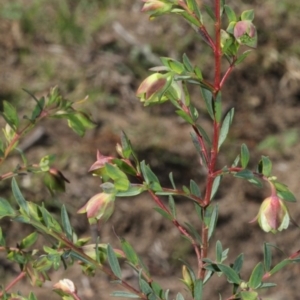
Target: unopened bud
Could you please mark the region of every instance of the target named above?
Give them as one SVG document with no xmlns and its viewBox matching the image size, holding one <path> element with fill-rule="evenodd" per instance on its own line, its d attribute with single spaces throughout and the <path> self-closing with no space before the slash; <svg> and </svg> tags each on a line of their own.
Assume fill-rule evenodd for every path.
<svg viewBox="0 0 300 300">
<path fill-rule="evenodd" d="M 71 294 L 76 293 L 76 288 L 73 282 L 74 281 L 72 281 L 68 279 L 64 279 L 62 280 L 61 280 L 55 284 L 54 284 L 53 288 L 57 290 L 59 290 L 68 294 Z"/>
<path fill-rule="evenodd" d="M 78 213 L 87 213 L 87 217 L 89 221 L 90 224 L 95 224 L 98 220 L 102 220 L 105 222 L 109 219 L 112 214 L 114 210 L 114 206 L 115 196 L 113 193 L 107 193 L 103 192 L 98 194 L 97 194 L 90 199 L 82 208 L 78 210 Z"/>
<path fill-rule="evenodd" d="M 257 44 L 257 32 L 255 27 L 251 21 L 247 20 L 245 20 L 237 22 L 234 28 L 234 36 L 238 42 L 238 43 L 254 48 L 256 48 Z"/>
</svg>

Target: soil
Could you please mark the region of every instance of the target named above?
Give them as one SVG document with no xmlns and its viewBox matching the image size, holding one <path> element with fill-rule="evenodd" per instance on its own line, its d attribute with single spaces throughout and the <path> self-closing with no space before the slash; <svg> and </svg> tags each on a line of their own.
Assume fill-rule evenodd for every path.
<svg viewBox="0 0 300 300">
<path fill-rule="evenodd" d="M 91 101 L 86 105 L 97 124 L 96 128 L 90 131 L 81 139 L 71 132 L 63 122 L 46 121 L 36 128 L 42 132 L 41 137 L 26 150 L 27 159 L 32 162 L 52 152 L 57 156 L 56 165 L 70 181 L 65 194 L 52 199 L 38 179 L 32 176 L 20 177 L 20 184 L 29 201 L 45 201 L 52 213 L 58 213 L 61 203 L 65 203 L 70 213 L 72 224 L 80 237 L 90 234 L 91 230 L 84 215 L 77 215 L 76 211 L 92 196 L 100 191 L 100 181 L 86 172 L 96 159 L 97 148 L 105 155 L 116 154 L 115 148 L 121 129 L 127 133 L 140 159 L 150 164 L 164 186 L 171 186 L 167 176 L 171 171 L 178 186 L 189 184 L 190 179 L 196 180 L 203 190 L 206 173 L 198 163 L 197 154 L 189 135 L 191 128 L 174 115 L 174 108 L 168 103 L 161 106 L 143 108 L 136 98 L 135 92 L 140 82 L 148 73 L 147 69 L 159 63 L 158 56 L 170 56 L 178 60 L 185 51 L 193 62 L 204 65 L 203 73 L 211 79 L 213 74 L 208 50 L 188 25 L 177 18 L 160 18 L 150 22 L 147 16 L 140 13 L 140 1 L 132 1 L 107 7 L 108 21 L 83 44 L 75 45 L 63 45 L 39 36 L 29 40 L 19 22 L 7 20 L 0 23 L 0 55 L 1 59 L 0 98 L 10 100 L 19 93 L 23 86 L 39 95 L 45 94 L 51 86 L 58 85 L 69 98 L 77 100 L 90 93 Z M 300 156 L 299 128 L 300 106 L 300 68 L 299 43 L 294 34 L 298 29 L 297 9 L 291 11 L 289 4 L 276 6 L 272 1 L 242 1 L 240 10 L 254 7 L 259 37 L 258 48 L 231 75 L 223 92 L 224 112 L 235 106 L 235 117 L 228 141 L 224 145 L 219 161 L 219 167 L 231 164 L 238 153 L 242 143 L 246 143 L 251 151 L 250 167 L 254 168 L 262 155 L 268 155 L 273 161 L 273 175 L 286 184 L 296 196 L 300 193 L 299 178 Z M 153 210 L 154 204 L 147 194 L 138 197 L 118 199 L 115 211 L 110 221 L 101 227 L 101 241 L 119 247 L 118 236 L 124 237 L 132 244 L 148 266 L 153 277 L 165 288 L 170 288 L 172 300 L 179 291 L 188 296 L 183 286 L 178 280 L 181 276 L 181 263 L 178 258 L 184 256 L 191 264 L 195 264 L 194 254 L 188 243 L 179 236 L 176 229 Z M 244 253 L 245 259 L 242 275 L 246 280 L 255 265 L 263 259 L 263 242 L 269 242 L 281 248 L 284 252 L 274 251 L 275 262 L 300 249 L 299 229 L 291 224 L 289 229 L 275 235 L 262 232 L 257 224 L 248 224 L 256 216 L 261 201 L 269 195 L 268 186 L 260 190 L 246 182 L 225 176 L 214 201 L 219 204 L 220 215 L 215 235 L 211 242 L 210 256 L 214 259 L 214 245 L 217 240 L 221 240 L 224 249 L 229 248 L 228 261 L 232 263 L 240 253 Z M 55 293 L 49 294 L 53 284 L 63 277 L 75 281 L 82 299 L 111 299 L 109 294 L 115 288 L 102 273 L 92 278 L 83 277 L 79 266 L 52 274 L 52 282 L 46 282 L 43 289 L 35 289 L 38 299 L 58 299 Z M 273 281 L 279 285 L 265 292 L 270 300 L 299 299 L 300 289 L 298 282 L 300 268 L 297 264 L 286 267 Z M 220 292 L 225 300 L 230 294 L 225 279 L 216 277 L 206 288 L 204 299 L 217 299 Z M 30 232 L 30 228 L 19 226 L 6 220 L 1 220 L 2 229 L 6 234 L 8 242 L 20 239 Z M 193 215 L 194 206 L 185 199 L 175 199 L 180 221 L 197 224 L 197 218 Z M 5 285 L 17 275 L 18 267 L 0 257 L 0 283 Z M 212 125 L 194 88 L 191 94 L 200 113 L 200 124 L 209 131 Z M 43 77 L 36 71 L 34 61 L 49 61 L 54 70 L 55 76 Z M 290 203 L 289 208 L 294 221 L 300 219 L 299 203 Z M 18 104 L 24 112 L 31 102 L 29 96 L 22 94 L 23 100 L 19 100 Z M 124 278 L 136 283 L 136 275 L 125 265 Z M 26 294 L 32 288 L 24 281 L 15 287 Z M 1 185 L 3 194 L 8 193 L 9 187 Z M 14 156 L 10 162 L 14 166 L 18 159 Z"/>
</svg>

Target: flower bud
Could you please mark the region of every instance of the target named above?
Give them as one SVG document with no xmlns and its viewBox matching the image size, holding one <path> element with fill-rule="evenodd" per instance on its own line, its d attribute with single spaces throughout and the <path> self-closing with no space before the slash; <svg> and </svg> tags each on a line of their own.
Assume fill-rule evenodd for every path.
<svg viewBox="0 0 300 300">
<path fill-rule="evenodd" d="M 65 192 L 65 184 L 66 182 L 69 183 L 69 180 L 63 175 L 61 171 L 60 171 L 55 168 L 50 168 L 48 172 L 45 175 L 44 180 L 45 184 L 49 190 L 52 195 L 55 192 Z"/>
<path fill-rule="evenodd" d="M 148 77 L 142 82 L 137 91 L 137 97 L 139 97 L 141 102 L 145 102 L 145 105 L 153 104 L 158 102 L 162 103 L 168 100 L 177 100 L 181 99 L 181 90 L 177 82 L 174 81 L 171 73 L 162 74 L 158 73 L 154 73 Z"/>
<path fill-rule="evenodd" d="M 260 226 L 265 232 L 269 232 L 276 233 L 277 231 L 281 231 L 288 228 L 290 219 L 288 211 L 286 206 L 284 202 L 275 194 L 274 194 L 269 197 L 265 199 L 261 205 L 257 218 Z"/>
<path fill-rule="evenodd" d="M 76 293 L 76 288 L 73 282 L 74 281 L 72 281 L 68 279 L 65 279 L 61 280 L 55 284 L 54 284 L 53 288 L 56 290 L 59 290 L 63 292 L 68 294 L 72 294 Z"/>
<path fill-rule="evenodd" d="M 87 213 L 87 217 L 88 219 L 90 224 L 95 224 L 98 220 L 102 220 L 105 222 L 109 219 L 112 214 L 114 210 L 114 205 L 115 195 L 112 193 L 107 193 L 103 192 L 95 195 L 80 209 L 79 209 L 77 213 Z"/>
<path fill-rule="evenodd" d="M 190 270 L 184 265 L 183 264 L 182 270 L 182 274 L 183 278 L 182 282 L 191 290 L 193 289 L 193 279 L 190 273 Z"/>
<path fill-rule="evenodd" d="M 234 36 L 238 42 L 240 44 L 255 48 L 256 48 L 257 44 L 257 35 L 256 28 L 251 21 L 248 20 L 245 20 L 237 22 L 234 28 Z"/>
<path fill-rule="evenodd" d="M 105 164 L 109 163 L 113 163 L 111 162 L 116 158 L 109 156 L 105 156 L 101 154 L 99 150 L 97 152 L 97 158 L 96 163 L 95 161 L 91 167 L 90 166 L 89 172 L 91 172 L 95 175 L 103 176 L 102 175 L 104 167 L 105 169 Z"/>
<path fill-rule="evenodd" d="M 166 3 L 162 1 L 158 0 L 143 0 L 145 3 L 141 11 L 144 12 L 149 12 L 153 15 L 154 14 L 155 16 L 160 15 L 167 12 L 171 11 L 172 7 L 172 4 L 170 3 Z"/>
</svg>

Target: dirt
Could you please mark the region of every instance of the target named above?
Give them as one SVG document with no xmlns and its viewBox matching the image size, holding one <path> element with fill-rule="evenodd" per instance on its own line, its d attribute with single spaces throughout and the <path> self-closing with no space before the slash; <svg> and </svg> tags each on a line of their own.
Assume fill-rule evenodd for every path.
<svg viewBox="0 0 300 300">
<path fill-rule="evenodd" d="M 42 96 L 52 85 L 59 85 L 69 98 L 78 100 L 91 92 L 91 102 L 87 107 L 97 124 L 96 128 L 88 132 L 83 139 L 78 138 L 61 122 L 48 121 L 37 127 L 43 130 L 43 136 L 25 152 L 31 162 L 49 153 L 55 153 L 57 157 L 56 164 L 70 181 L 65 194 L 52 199 L 38 179 L 29 176 L 19 179 L 27 199 L 35 201 L 45 201 L 54 213 L 58 213 L 61 203 L 65 203 L 71 215 L 71 222 L 79 236 L 87 236 L 91 230 L 85 217 L 75 213 L 91 196 L 100 191 L 98 179 L 86 172 L 95 160 L 97 148 L 104 154 L 114 154 L 120 131 L 124 130 L 130 138 L 141 160 L 145 159 L 151 166 L 164 186 L 170 186 L 168 175 L 172 171 L 177 185 L 188 185 L 191 178 L 204 187 L 205 171 L 198 163 L 198 158 L 189 134 L 191 129 L 173 114 L 174 108 L 168 104 L 157 107 L 144 108 L 135 97 L 135 91 L 142 79 L 148 74 L 147 68 L 157 64 L 159 56 L 170 56 L 179 60 L 184 51 L 195 63 L 204 64 L 203 73 L 209 77 L 213 75 L 207 51 L 199 39 L 188 25 L 175 18 L 162 18 L 150 22 L 147 17 L 139 12 L 141 6 L 139 1 L 129 1 L 118 6 L 112 6 L 108 10 L 108 22 L 82 45 L 68 46 L 39 38 L 29 40 L 18 21 L 6 21 L 1 23 L 0 46 L 1 56 L 0 98 L 11 100 L 24 86 Z M 272 1 L 257 1 L 243 1 L 243 8 L 254 7 L 259 37 L 258 48 L 231 75 L 223 92 L 224 112 L 234 105 L 235 115 L 232 130 L 220 156 L 219 167 L 230 165 L 238 153 L 242 143 L 246 143 L 251 151 L 250 167 L 255 168 L 261 154 L 271 157 L 273 163 L 273 172 L 279 180 L 287 184 L 296 197 L 300 194 L 299 180 L 300 154 L 299 130 L 300 102 L 300 54 L 294 50 L 300 45 L 293 35 L 298 30 L 297 9 L 291 10 L 289 5 L 276 7 Z M 128 239 L 149 267 L 152 275 L 166 288 L 170 288 L 173 297 L 179 291 L 186 295 L 183 284 L 178 283 L 181 273 L 181 262 L 177 259 L 183 255 L 193 265 L 195 261 L 193 252 L 174 227 L 153 210 L 154 204 L 147 194 L 138 197 L 118 199 L 115 211 L 110 221 L 101 227 L 101 241 L 119 247 L 117 235 Z M 258 189 L 243 181 L 225 176 L 214 201 L 219 204 L 220 214 L 215 236 L 211 242 L 210 256 L 214 259 L 214 245 L 217 240 L 221 240 L 224 248 L 229 248 L 228 261 L 233 262 L 239 253 L 245 253 L 245 263 L 242 273 L 243 278 L 247 279 L 252 269 L 262 258 L 262 248 L 265 241 L 275 244 L 286 253 L 274 252 L 274 262 L 300 249 L 299 230 L 293 225 L 286 231 L 275 235 L 262 233 L 257 224 L 248 224 L 256 216 L 261 202 L 269 193 L 268 187 Z M 92 278 L 83 277 L 79 266 L 69 270 L 61 270 L 51 276 L 54 283 L 63 277 L 73 279 L 83 299 L 110 299 L 109 293 L 115 288 L 102 273 Z M 280 275 L 273 276 L 278 287 L 266 291 L 268 298 L 276 300 L 298 299 L 300 266 L 293 265 L 285 268 Z M 223 277 L 213 279 L 206 289 L 204 299 L 217 299 L 220 292 L 225 299 L 231 294 Z M 194 206 L 186 200 L 179 198 L 176 202 L 180 220 L 196 224 L 198 219 L 193 215 Z M 24 237 L 31 230 L 1 219 L 2 227 L 9 241 Z M 5 285 L 16 276 L 19 268 L 9 263 L 5 265 L 1 256 L 0 275 L 5 280 L 1 283 Z M 54 70 L 55 76 L 43 77 L 35 70 L 34 61 L 49 61 Z M 195 88 L 193 98 L 200 113 L 200 122 L 209 132 L 211 124 Z M 59 299 L 53 294 L 49 295 L 53 282 L 46 282 L 44 289 L 35 289 L 39 299 Z M 288 204 L 293 220 L 300 220 L 299 203 Z M 131 282 L 136 282 L 136 275 L 125 265 L 124 277 Z M 23 100 L 19 100 L 18 104 L 24 111 L 31 101 L 29 96 L 22 94 Z M 32 288 L 24 281 L 15 287 L 27 292 Z M 19 53 L 28 48 L 30 53 L 21 57 Z M 2 184 L 3 193 L 7 193 L 7 187 Z M 16 157 L 12 157 L 11 163 L 16 164 Z"/>
</svg>

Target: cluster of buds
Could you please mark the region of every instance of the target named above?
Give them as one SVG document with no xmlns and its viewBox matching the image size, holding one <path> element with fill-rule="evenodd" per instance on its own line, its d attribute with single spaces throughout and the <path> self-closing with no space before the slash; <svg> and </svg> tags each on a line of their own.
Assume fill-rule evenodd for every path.
<svg viewBox="0 0 300 300">
<path fill-rule="evenodd" d="M 289 213 L 287 208 L 283 200 L 278 197 L 276 190 L 273 184 L 269 182 L 271 186 L 271 195 L 262 202 L 259 212 L 257 216 L 253 221 L 257 220 L 260 226 L 265 232 L 269 232 L 276 233 L 277 231 L 281 231 L 288 228 L 290 221 Z"/>
</svg>

